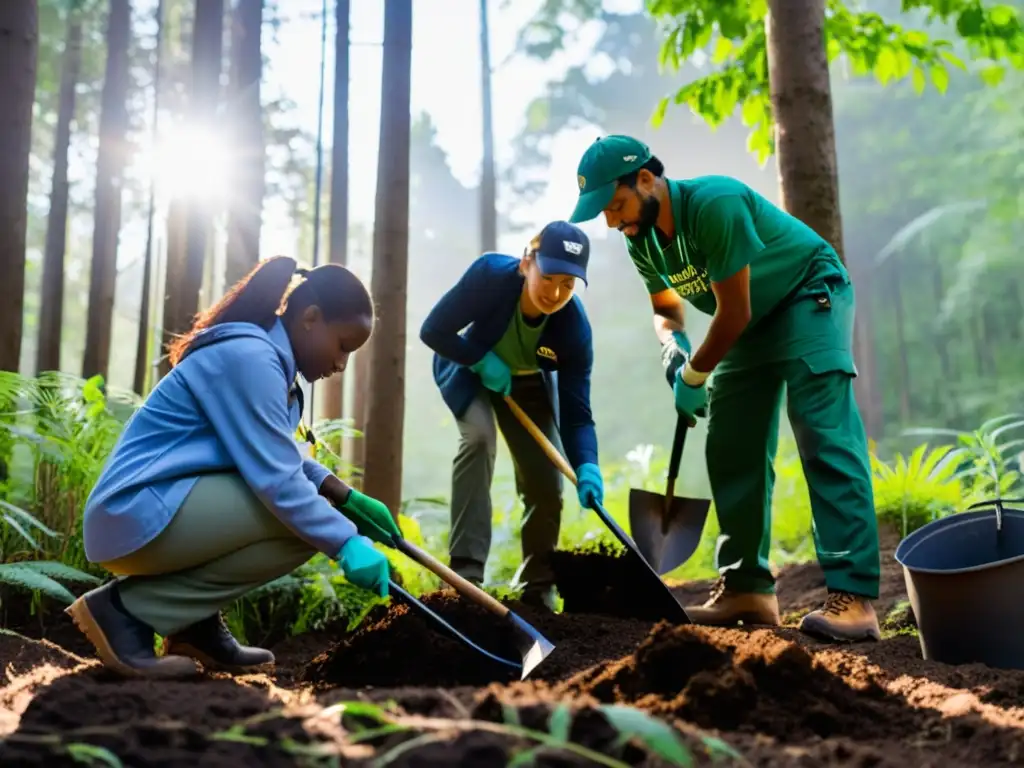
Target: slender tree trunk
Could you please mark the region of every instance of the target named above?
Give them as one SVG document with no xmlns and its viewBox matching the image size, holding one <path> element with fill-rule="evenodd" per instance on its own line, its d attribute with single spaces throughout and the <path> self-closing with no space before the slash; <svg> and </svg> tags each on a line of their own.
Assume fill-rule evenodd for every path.
<svg viewBox="0 0 1024 768">
<path fill-rule="evenodd" d="M 483 145 L 480 191 L 480 231 L 482 251 L 492 251 L 497 249 L 496 178 L 495 171 L 492 97 L 492 82 L 489 37 L 488 10 L 488 0 L 480 0 L 480 31 Z"/>
<path fill-rule="evenodd" d="M 909 357 L 906 341 L 904 307 L 902 296 L 902 266 L 898 258 L 891 261 L 890 292 L 890 299 L 894 313 L 894 326 L 896 346 L 897 362 L 899 372 L 899 392 L 900 416 L 903 423 L 909 422 L 912 414 L 912 404 L 911 399 L 912 385 L 910 371 Z"/>
<path fill-rule="evenodd" d="M 116 268 L 121 215 L 122 191 L 122 177 L 125 161 L 124 148 L 128 124 L 127 110 L 128 62 L 131 14 L 129 0 L 111 0 L 107 31 L 107 60 L 102 94 L 97 165 L 91 271 L 85 348 L 83 364 L 83 376 L 88 378 L 98 374 L 106 378 L 108 373 L 116 283 Z"/>
<path fill-rule="evenodd" d="M 190 95 L 190 116 L 193 126 L 202 131 L 213 132 L 216 128 L 216 110 L 221 91 L 220 77 L 222 68 L 224 9 L 223 0 L 196 0 L 192 47 L 192 85 Z M 199 310 L 205 263 L 214 214 L 212 201 L 191 194 L 185 201 L 186 217 L 186 260 L 182 282 L 177 325 L 172 329 L 176 333 L 187 332 Z"/>
<path fill-rule="evenodd" d="M 44 254 L 36 363 L 36 373 L 60 370 L 66 238 L 69 191 L 68 174 L 68 155 L 71 137 L 71 124 L 74 117 L 76 101 L 75 97 L 81 66 L 82 23 L 80 13 L 73 5 L 68 12 L 68 25 L 62 64 L 58 112 L 53 159 L 54 165 Z"/>
<path fill-rule="evenodd" d="M 949 390 L 957 384 L 956 369 L 953 365 L 949 347 L 950 340 L 948 331 L 943 328 L 937 328 L 934 334 L 934 341 L 939 358 L 942 381 L 939 390 L 939 399 L 945 418 L 947 405 L 952 411 L 951 416 L 953 422 L 958 422 L 960 417 L 958 405 L 958 398 L 948 396 Z M 945 289 L 941 258 L 935 258 L 930 265 L 932 274 L 933 294 L 935 305 L 935 317 L 940 315 Z"/>
<path fill-rule="evenodd" d="M 139 321 L 133 389 L 140 396 L 145 394 L 147 376 L 150 366 L 150 324 L 151 308 L 154 217 L 155 213 L 155 179 L 150 179 L 147 218 L 147 232 L 144 261 L 144 267 L 140 302 Z M 158 0 L 155 16 L 157 26 L 154 74 L 154 98 L 152 134 L 154 138 L 158 136 L 159 113 L 161 92 L 161 71 L 163 56 L 164 0 Z"/>
<path fill-rule="evenodd" d="M 232 19 L 231 82 L 233 100 L 229 111 L 234 125 L 237 153 L 231 169 L 232 183 L 227 231 L 226 264 L 226 285 L 231 286 L 251 271 L 260 259 L 259 246 L 265 185 L 265 157 L 260 83 L 262 74 L 261 39 L 264 0 L 239 0 Z"/>
<path fill-rule="evenodd" d="M 186 226 L 185 204 L 179 199 L 170 202 L 167 218 L 167 232 L 165 278 L 165 286 L 163 300 L 162 342 L 161 347 L 162 352 L 158 365 L 158 375 L 164 377 L 170 371 L 170 364 L 164 348 L 174 340 L 175 334 L 180 333 L 183 325 L 187 331 L 188 316 L 181 310 L 182 288 L 187 260 Z"/>
<path fill-rule="evenodd" d="M 3 275 L 0 292 L 0 370 L 19 372 L 23 324 L 23 310 L 26 260 L 27 204 L 33 104 L 37 69 L 38 35 L 38 9 L 36 0 L 25 0 L 21 2 L 0 2 L 0 89 L 4 102 L 0 115 L 0 271 Z"/>
<path fill-rule="evenodd" d="M 349 116 L 350 0 L 337 0 L 335 10 L 336 22 L 333 115 L 330 202 L 329 261 L 344 265 L 348 264 L 348 219 L 349 197 L 348 159 L 349 149 Z M 340 419 L 343 415 L 345 376 L 343 371 L 324 382 L 325 398 L 325 418 L 330 419 Z M 335 449 L 341 451 L 340 439 Z"/>
<path fill-rule="evenodd" d="M 370 362 L 370 384 L 368 391 L 364 478 L 366 493 L 382 501 L 397 516 L 401 501 L 405 366 L 411 118 L 410 107 L 412 26 L 412 0 L 389 0 L 385 6 L 381 111 L 372 277 L 372 292 L 378 304 L 377 325 Z"/>
</svg>

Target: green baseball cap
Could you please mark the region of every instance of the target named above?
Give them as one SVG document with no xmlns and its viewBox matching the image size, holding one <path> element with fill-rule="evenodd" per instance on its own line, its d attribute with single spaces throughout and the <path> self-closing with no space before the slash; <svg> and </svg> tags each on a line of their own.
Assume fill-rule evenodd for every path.
<svg viewBox="0 0 1024 768">
<path fill-rule="evenodd" d="M 623 135 L 611 135 L 596 140 L 584 153 L 578 165 L 577 178 L 580 193 L 578 201 L 569 221 L 575 223 L 588 221 L 599 216 L 614 196 L 617 179 L 641 168 L 653 156 L 648 146 L 635 138 Z"/>
</svg>

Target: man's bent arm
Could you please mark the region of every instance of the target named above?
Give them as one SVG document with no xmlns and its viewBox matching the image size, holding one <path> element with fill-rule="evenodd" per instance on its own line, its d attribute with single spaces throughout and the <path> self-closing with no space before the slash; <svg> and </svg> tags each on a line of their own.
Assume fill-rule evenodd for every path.
<svg viewBox="0 0 1024 768">
<path fill-rule="evenodd" d="M 667 289 L 650 295 L 651 301 L 654 312 L 653 320 L 655 332 L 659 341 L 663 345 L 671 341 L 673 332 L 681 332 L 685 331 L 684 312 L 684 303 L 682 299 L 674 289 Z"/>
<path fill-rule="evenodd" d="M 687 367 L 703 374 L 709 374 L 717 366 L 746 328 L 751 318 L 749 266 L 746 266 L 726 279 L 710 285 L 716 297 L 717 307 L 703 342 L 693 355 Z"/>
</svg>

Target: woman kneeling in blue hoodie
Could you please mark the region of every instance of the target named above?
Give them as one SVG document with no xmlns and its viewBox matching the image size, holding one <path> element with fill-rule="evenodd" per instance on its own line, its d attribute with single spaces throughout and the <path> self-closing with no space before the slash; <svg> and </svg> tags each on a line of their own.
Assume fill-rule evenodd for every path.
<svg viewBox="0 0 1024 768">
<path fill-rule="evenodd" d="M 268 650 L 241 646 L 227 629 L 220 610 L 253 589 L 291 571 L 320 551 L 337 561 L 348 580 L 386 597 L 389 577 L 388 561 L 342 512 L 353 509 L 395 535 L 398 529 L 386 506 L 348 487 L 319 463 L 303 455 L 294 434 L 303 413 L 298 373 L 309 383 L 345 369 L 350 354 L 365 344 L 372 331 L 374 314 L 370 296 L 358 278 L 340 265 L 328 264 L 309 271 L 297 270 L 294 260 L 279 256 L 262 263 L 197 320 L 191 331 L 172 345 L 169 358 L 173 366 L 127 423 L 83 512 L 86 557 L 120 577 L 80 597 L 67 610 L 107 667 L 125 676 L 174 677 L 198 673 L 197 660 L 209 669 L 240 671 L 274 662 Z M 154 631 L 164 638 L 162 656 L 154 653 Z M 287 293 L 297 272 L 305 278 Z"/>
<path fill-rule="evenodd" d="M 496 451 L 496 420 L 514 461 L 516 485 L 525 507 L 521 533 L 525 602 L 551 608 L 554 589 L 549 557 L 558 542 L 562 504 L 562 478 L 559 471 L 511 411 L 503 396 L 510 396 L 558 448 L 564 442 L 565 453 L 577 476 L 579 502 L 588 508 L 603 501 L 603 481 L 598 465 L 597 441 L 590 406 L 590 378 L 593 360 L 592 333 L 582 302 L 574 294 L 576 279 L 586 282 L 590 243 L 585 233 L 570 223 L 559 221 L 548 224 L 529 244 L 522 257 L 487 252 L 471 264 L 458 282 L 440 300 L 422 324 L 421 339 L 435 351 L 433 366 L 435 380 L 460 429 L 461 439 L 453 465 L 449 551 L 451 568 L 470 581 L 482 582 L 491 540 L 491 487 Z"/>
</svg>

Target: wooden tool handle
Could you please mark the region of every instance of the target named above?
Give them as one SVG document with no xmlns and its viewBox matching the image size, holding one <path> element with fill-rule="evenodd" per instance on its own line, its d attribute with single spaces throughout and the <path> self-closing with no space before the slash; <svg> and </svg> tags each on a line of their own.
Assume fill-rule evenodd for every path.
<svg viewBox="0 0 1024 768">
<path fill-rule="evenodd" d="M 500 616 L 505 616 L 509 613 L 509 609 L 486 592 L 459 575 L 432 556 L 404 539 L 400 539 L 396 544 L 397 548 L 414 560 L 433 572 L 458 591 L 484 608 Z"/>
<path fill-rule="evenodd" d="M 567 461 L 551 442 L 522 409 L 508 395 L 504 399 L 516 417 L 527 430 L 561 472 L 576 486 L 577 478 L 574 471 Z"/>
</svg>

